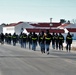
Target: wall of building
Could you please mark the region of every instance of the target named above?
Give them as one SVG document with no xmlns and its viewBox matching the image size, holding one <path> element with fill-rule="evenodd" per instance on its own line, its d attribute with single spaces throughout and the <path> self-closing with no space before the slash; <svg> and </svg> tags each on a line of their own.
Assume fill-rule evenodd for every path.
<svg viewBox="0 0 76 75">
<path fill-rule="evenodd" d="M 15 31 L 15 27 L 13 26 L 9 27 L 3 27 L 3 31 L 4 35 L 5 33 L 9 33 L 13 34 Z"/>
<path fill-rule="evenodd" d="M 33 26 L 29 25 L 29 24 L 25 22 L 20 24 L 19 24 L 15 26 L 15 32 L 19 35 L 22 31 L 23 33 L 24 29 L 29 28 L 33 28 Z"/>
</svg>

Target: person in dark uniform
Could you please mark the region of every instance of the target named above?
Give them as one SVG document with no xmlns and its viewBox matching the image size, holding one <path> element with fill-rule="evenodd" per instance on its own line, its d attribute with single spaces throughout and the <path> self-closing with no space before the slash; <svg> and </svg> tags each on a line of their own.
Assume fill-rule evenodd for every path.
<svg viewBox="0 0 76 75">
<path fill-rule="evenodd" d="M 59 50 L 63 49 L 62 50 L 63 50 L 64 37 L 60 32 L 59 35 Z"/>
<path fill-rule="evenodd" d="M 16 46 L 17 38 L 16 34 L 15 32 L 12 36 L 13 44 L 13 46 Z"/>
<path fill-rule="evenodd" d="M 38 42 L 40 47 L 41 47 L 40 42 L 41 31 L 40 33 L 39 31 L 38 38 Z"/>
<path fill-rule="evenodd" d="M 12 37 L 10 32 L 8 35 L 8 44 L 11 44 Z"/>
<path fill-rule="evenodd" d="M 29 49 L 31 49 L 32 41 L 32 33 L 31 31 L 28 35 L 28 39 Z"/>
<path fill-rule="evenodd" d="M 39 36 L 39 41 L 38 39 L 40 46 L 42 54 L 43 53 L 45 53 L 45 39 L 44 32 L 43 30 Z"/>
<path fill-rule="evenodd" d="M 19 36 L 19 42 L 22 49 L 23 46 L 23 33 L 21 32 Z"/>
<path fill-rule="evenodd" d="M 55 49 L 55 33 L 53 31 L 52 38 L 52 48 Z"/>
<path fill-rule="evenodd" d="M 4 34 L 2 32 L 0 36 L 1 42 L 1 44 L 4 44 Z"/>
<path fill-rule="evenodd" d="M 23 47 L 26 48 L 27 38 L 27 34 L 25 33 L 23 33 Z"/>
<path fill-rule="evenodd" d="M 8 43 L 8 33 L 5 33 L 5 43 L 9 44 Z"/>
<path fill-rule="evenodd" d="M 69 31 L 66 37 L 66 45 L 67 43 L 66 49 L 68 53 L 68 49 L 70 53 L 72 41 L 72 36 Z"/>
<path fill-rule="evenodd" d="M 46 30 L 45 41 L 45 45 L 47 53 L 48 55 L 49 53 L 49 47 L 52 40 L 52 36 L 49 32 L 49 30 Z"/>
<path fill-rule="evenodd" d="M 34 32 L 33 31 L 32 40 L 32 50 L 34 50 L 35 52 L 36 49 L 38 38 L 37 34 Z"/>
<path fill-rule="evenodd" d="M 58 34 L 56 32 L 55 39 L 55 44 L 56 50 L 58 50 L 59 38 Z"/>
</svg>

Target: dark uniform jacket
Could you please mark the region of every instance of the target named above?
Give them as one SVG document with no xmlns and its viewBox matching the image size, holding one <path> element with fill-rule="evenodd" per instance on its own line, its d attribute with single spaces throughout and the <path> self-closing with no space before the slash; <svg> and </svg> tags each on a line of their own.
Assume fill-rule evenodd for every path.
<svg viewBox="0 0 76 75">
<path fill-rule="evenodd" d="M 27 35 L 25 34 L 23 34 L 22 39 L 23 37 L 23 42 L 27 42 Z"/>
<path fill-rule="evenodd" d="M 47 34 L 45 37 L 45 42 L 46 44 L 50 44 L 50 43 L 52 39 L 52 38 L 51 34 Z"/>
<path fill-rule="evenodd" d="M 39 38 L 39 43 L 45 43 L 45 39 L 44 35 L 40 35 Z"/>
<path fill-rule="evenodd" d="M 55 35 L 55 42 L 59 42 L 59 36 L 57 35 Z"/>
<path fill-rule="evenodd" d="M 67 35 L 66 38 L 66 43 L 71 44 L 72 44 L 72 36 L 71 35 Z"/>
<path fill-rule="evenodd" d="M 33 34 L 32 37 L 32 42 L 35 42 L 33 43 L 37 42 L 38 38 L 37 34 Z"/>
<path fill-rule="evenodd" d="M 28 34 L 28 42 L 32 43 L 32 34 Z"/>
<path fill-rule="evenodd" d="M 13 34 L 12 38 L 13 42 L 17 42 L 17 38 L 16 34 Z"/>
<path fill-rule="evenodd" d="M 59 43 L 64 43 L 64 36 L 63 35 L 59 35 Z"/>
<path fill-rule="evenodd" d="M 52 43 L 55 43 L 55 35 L 52 35 Z"/>
</svg>

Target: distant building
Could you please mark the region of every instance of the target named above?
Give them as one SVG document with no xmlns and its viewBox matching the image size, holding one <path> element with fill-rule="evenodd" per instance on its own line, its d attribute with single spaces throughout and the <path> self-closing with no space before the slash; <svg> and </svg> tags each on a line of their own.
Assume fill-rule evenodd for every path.
<svg viewBox="0 0 76 75">
<path fill-rule="evenodd" d="M 26 28 L 27 32 L 34 32 L 38 33 L 42 31 L 46 32 L 46 29 L 49 29 L 50 33 L 55 32 L 60 33 L 58 32 L 64 33 L 64 31 L 63 30 L 59 30 L 57 27 L 61 25 L 61 23 L 51 23 L 53 25 L 50 25 L 50 22 L 48 23 L 28 23 L 33 26 L 35 27 L 33 28 Z"/>
<path fill-rule="evenodd" d="M 39 23 L 25 22 L 19 22 L 17 23 L 12 23 L 3 27 L 3 33 L 6 34 L 4 33 L 9 33 L 13 34 L 15 32 L 18 34 L 22 33 L 21 32 L 29 34 L 27 33 L 31 32 L 35 32 L 38 33 L 42 31 L 46 32 L 46 29 L 49 29 L 50 33 L 54 33 L 52 32 L 57 33 L 62 33 L 64 36 L 65 38 L 67 34 L 69 31 L 72 35 L 74 40 L 75 38 L 76 40 L 76 25 L 75 24 L 67 23 L 56 23 L 52 22 L 51 24 L 52 24 L 51 26 L 49 21 L 49 23 Z"/>
<path fill-rule="evenodd" d="M 52 32 L 57 33 L 62 33 L 66 39 L 66 36 L 69 31 L 73 37 L 73 39 L 76 39 L 76 24 L 66 23 L 52 23 L 51 22 L 52 26 L 50 26 L 50 23 L 31 23 L 29 24 L 35 27 L 33 28 L 26 28 L 27 32 L 34 32 L 38 33 L 42 31 L 46 32 L 46 29 L 49 29 L 50 33 L 54 33 Z"/>
<path fill-rule="evenodd" d="M 19 22 L 17 23 L 12 23 L 8 25 L 3 27 L 3 31 L 4 35 L 6 33 L 11 33 L 11 34 L 15 33 L 19 34 L 24 31 L 25 28 L 31 28 L 29 27 L 33 28 L 34 27 L 30 25 L 26 22 Z"/>
</svg>

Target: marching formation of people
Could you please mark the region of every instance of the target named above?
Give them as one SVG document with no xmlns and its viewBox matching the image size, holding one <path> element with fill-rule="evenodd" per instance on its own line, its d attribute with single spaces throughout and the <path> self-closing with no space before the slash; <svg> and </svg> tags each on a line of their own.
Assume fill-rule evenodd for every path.
<svg viewBox="0 0 76 75">
<path fill-rule="evenodd" d="M 11 45 L 12 42 L 14 47 L 15 45 L 16 47 L 17 42 L 18 44 L 18 41 L 21 47 L 22 48 L 26 48 L 27 42 L 30 50 L 31 49 L 35 51 L 36 51 L 36 46 L 39 44 L 41 51 L 41 53 L 43 53 L 47 52 L 48 55 L 49 53 L 50 44 L 52 44 L 52 48 L 58 50 L 63 50 L 64 36 L 60 33 L 54 33 L 53 31 L 52 35 L 49 31 L 50 30 L 46 30 L 46 33 L 43 32 L 45 31 L 41 31 L 38 36 L 35 32 L 31 32 L 27 35 L 26 33 L 22 33 L 21 31 L 20 35 L 17 35 L 15 32 L 12 36 L 10 33 L 8 35 L 6 32 L 5 36 L 2 32 L 0 35 L 0 43 L 3 44 L 4 44 L 4 42 Z M 69 53 L 71 49 L 72 39 L 73 41 L 72 36 L 69 31 L 66 37 L 66 41 L 65 39 L 67 45 L 66 46 L 67 53 L 69 50 Z"/>
</svg>

